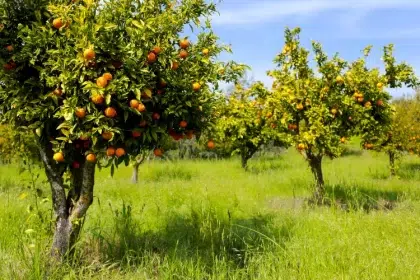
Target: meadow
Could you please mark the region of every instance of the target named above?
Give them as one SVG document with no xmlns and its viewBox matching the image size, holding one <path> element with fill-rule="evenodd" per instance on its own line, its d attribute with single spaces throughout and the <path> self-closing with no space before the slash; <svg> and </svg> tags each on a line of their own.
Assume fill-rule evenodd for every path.
<svg viewBox="0 0 420 280">
<path fill-rule="evenodd" d="M 420 279 L 420 158 L 412 156 L 403 157 L 397 177 L 390 179 L 386 155 L 362 151 L 354 144 L 343 157 L 333 160 L 325 160 L 324 167 L 327 186 L 327 196 L 331 202 L 329 206 L 314 206 L 306 203 L 311 191 L 312 174 L 301 156 L 292 148 L 277 156 L 260 156 L 251 160 L 248 173 L 241 168 L 239 159 L 205 160 L 150 161 L 140 167 L 140 179 L 137 185 L 130 184 L 131 167 L 120 167 L 112 179 L 109 170 L 98 171 L 95 188 L 95 198 L 86 218 L 82 235 L 74 251 L 75 256 L 59 269 L 51 269 L 48 265 L 48 254 L 52 233 L 51 223 L 52 215 L 49 187 L 41 169 L 34 168 L 31 175 L 27 172 L 20 174 L 17 165 L 0 166 L 0 279 L 286 279 Z"/>
</svg>

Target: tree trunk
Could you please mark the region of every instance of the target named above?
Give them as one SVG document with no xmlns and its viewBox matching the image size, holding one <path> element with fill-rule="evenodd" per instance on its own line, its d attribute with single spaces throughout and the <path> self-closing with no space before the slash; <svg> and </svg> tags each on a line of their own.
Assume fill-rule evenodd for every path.
<svg viewBox="0 0 420 280">
<path fill-rule="evenodd" d="M 133 166 L 133 171 L 131 179 L 131 181 L 133 184 L 137 184 L 138 182 L 138 173 L 140 165 L 142 164 L 146 157 L 143 153 L 140 157 L 137 157 L 135 162 Z"/>
<path fill-rule="evenodd" d="M 86 162 L 81 157 L 80 169 L 71 169 L 72 179 L 72 186 L 66 198 L 65 186 L 62 178 L 65 170 L 64 165 L 57 164 L 52 160 L 53 152 L 51 148 L 47 147 L 40 147 L 39 151 L 42 159 L 48 180 L 51 186 L 53 207 L 56 220 L 55 229 L 51 251 L 51 255 L 55 261 L 61 262 L 63 258 L 68 254 L 70 249 L 73 249 L 79 235 L 83 219 L 89 207 L 93 201 L 93 193 L 95 168 L 97 164 Z"/>
<path fill-rule="evenodd" d="M 395 162 L 395 153 L 391 151 L 388 152 L 389 157 L 390 167 L 390 172 L 392 177 L 396 175 Z"/>
<path fill-rule="evenodd" d="M 248 168 L 248 161 L 249 159 L 246 154 L 242 153 L 241 156 L 241 165 L 243 169 L 247 170 Z"/>
<path fill-rule="evenodd" d="M 250 148 L 246 147 L 247 148 L 242 148 L 241 153 L 241 165 L 243 169 L 248 170 L 248 162 L 252 157 L 258 149 L 254 148 Z"/>
<path fill-rule="evenodd" d="M 312 174 L 314 175 L 315 181 L 315 187 L 313 196 L 314 200 L 318 203 L 322 203 L 324 198 L 325 190 L 325 185 L 323 176 L 322 165 L 322 156 L 320 155 L 314 155 L 308 154 L 307 159 L 309 163 L 311 170 Z"/>
</svg>

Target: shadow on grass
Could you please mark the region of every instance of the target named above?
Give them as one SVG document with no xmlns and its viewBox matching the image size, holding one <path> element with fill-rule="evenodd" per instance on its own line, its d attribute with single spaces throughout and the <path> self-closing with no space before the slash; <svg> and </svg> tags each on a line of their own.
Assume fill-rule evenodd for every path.
<svg viewBox="0 0 420 280">
<path fill-rule="evenodd" d="M 404 193 L 402 192 L 382 190 L 372 189 L 366 189 L 365 187 L 359 186 L 333 185 L 335 186 L 326 186 L 326 197 L 328 201 L 331 201 L 331 204 L 336 206 L 344 210 L 363 210 L 369 212 L 375 210 L 391 210 L 395 208 L 397 203 L 398 202 L 404 199 Z"/>
<path fill-rule="evenodd" d="M 259 158 L 255 160 L 250 160 L 248 166 L 248 171 L 255 174 L 258 174 L 266 172 L 280 170 L 289 169 L 291 166 L 291 164 L 285 161 L 281 158 L 269 157 L 265 157 L 263 158 Z"/>
<path fill-rule="evenodd" d="M 360 149 L 348 148 L 346 147 L 343 152 L 342 151 L 341 157 L 345 157 L 354 156 L 358 157 L 363 155 L 363 151 Z"/>
<path fill-rule="evenodd" d="M 291 237 L 295 222 L 291 217 L 281 221 L 281 226 L 274 223 L 274 216 L 268 215 L 260 215 L 247 219 L 234 219 L 228 211 L 225 215 L 216 214 L 212 209 L 202 210 L 191 209 L 190 213 L 183 215 L 176 213 L 171 213 L 162 217 L 165 221 L 164 226 L 157 230 L 142 231 L 141 226 L 131 214 L 131 206 L 125 204 L 122 209 L 114 212 L 114 225 L 108 230 L 112 231 L 105 233 L 98 229 L 90 232 L 90 238 L 84 241 L 91 245 L 86 246 L 95 250 L 82 252 L 87 257 L 97 255 L 102 263 L 117 263 L 120 267 L 146 265 L 145 260 L 150 260 L 150 256 L 173 263 L 195 262 L 203 266 L 208 273 L 214 271 L 216 263 L 222 261 L 228 264 L 233 269 L 246 267 L 250 258 L 266 250 L 284 249 L 286 243 Z"/>
</svg>

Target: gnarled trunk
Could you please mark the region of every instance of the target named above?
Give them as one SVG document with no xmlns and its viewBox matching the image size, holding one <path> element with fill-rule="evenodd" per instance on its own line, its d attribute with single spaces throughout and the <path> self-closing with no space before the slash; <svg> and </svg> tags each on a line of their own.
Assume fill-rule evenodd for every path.
<svg viewBox="0 0 420 280">
<path fill-rule="evenodd" d="M 243 169 L 248 170 L 248 163 L 249 159 L 251 159 L 253 155 L 254 155 L 257 150 L 257 148 L 255 148 L 243 147 L 241 150 L 241 165 Z"/>
<path fill-rule="evenodd" d="M 52 160 L 53 152 L 49 147 L 40 147 L 40 153 L 44 166 L 48 180 L 51 186 L 54 213 L 56 218 L 56 223 L 51 252 L 52 257 L 57 261 L 61 261 L 64 256 L 72 249 L 78 238 L 84 217 L 93 200 L 94 177 L 96 164 L 82 161 L 79 169 L 71 169 L 72 177 L 72 185 L 70 191 L 66 194 L 63 178 L 64 168 L 59 164 L 57 164 Z"/>
<path fill-rule="evenodd" d="M 143 153 L 141 156 L 137 157 L 135 163 L 133 165 L 133 171 L 131 179 L 131 181 L 133 184 L 137 184 L 138 182 L 138 173 L 140 165 L 142 164 L 146 157 Z"/>
<path fill-rule="evenodd" d="M 322 203 L 324 198 L 325 190 L 325 185 L 323 176 L 322 165 L 322 155 L 314 155 L 310 153 L 307 154 L 307 159 L 311 169 L 312 174 L 314 175 L 315 183 L 315 187 L 313 195 L 314 200 L 318 203 Z"/>
</svg>

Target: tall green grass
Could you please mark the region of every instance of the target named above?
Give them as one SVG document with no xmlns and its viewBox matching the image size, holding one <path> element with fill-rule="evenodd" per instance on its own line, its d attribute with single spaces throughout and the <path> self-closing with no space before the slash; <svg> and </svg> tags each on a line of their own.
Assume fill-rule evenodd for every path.
<svg viewBox="0 0 420 280">
<path fill-rule="evenodd" d="M 307 204 L 305 198 L 310 197 L 312 177 L 303 159 L 291 149 L 278 158 L 266 157 L 251 159 L 249 173 L 242 170 L 238 159 L 200 161 L 150 162 L 141 166 L 139 184 L 130 184 L 131 168 L 120 168 L 112 179 L 108 170 L 98 171 L 94 202 L 88 213 L 82 236 L 75 251 L 75 256 L 59 268 L 49 268 L 48 251 L 52 234 L 51 222 L 52 218 L 48 187 L 41 169 L 33 172 L 41 174 L 36 184 L 37 192 L 30 188 L 30 176 L 26 173 L 19 175 L 16 166 L 0 166 L 0 279 L 420 279 L 420 169 L 420 159 L 413 157 L 406 157 L 401 164 L 398 178 L 389 178 L 386 157 L 380 154 L 351 151 L 341 158 L 332 161 L 326 160 L 324 166 L 328 196 L 333 203 L 329 206 L 315 207 Z"/>
</svg>

